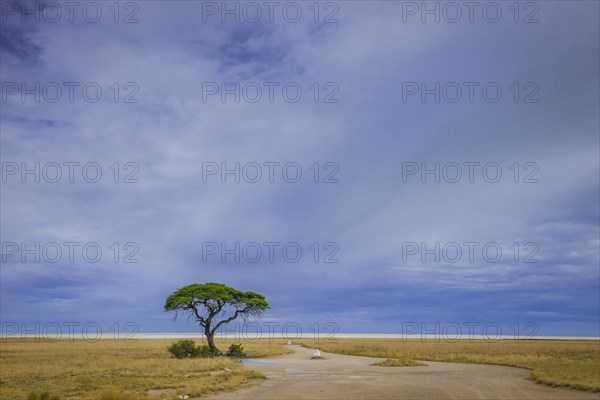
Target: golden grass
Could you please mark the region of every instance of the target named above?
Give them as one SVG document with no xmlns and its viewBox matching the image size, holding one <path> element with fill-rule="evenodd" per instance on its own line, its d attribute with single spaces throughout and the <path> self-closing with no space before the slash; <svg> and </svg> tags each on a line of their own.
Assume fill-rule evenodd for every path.
<svg viewBox="0 0 600 400">
<path fill-rule="evenodd" d="M 338 339 L 337 343 L 306 344 L 313 349 L 316 345 L 321 350 L 341 354 L 375 357 L 389 359 L 379 364 L 386 366 L 405 366 L 416 360 L 421 360 L 502 365 L 527 368 L 531 370 L 533 379 L 537 382 L 552 386 L 567 387 L 596 392 L 600 392 L 600 341 L 526 340 L 520 341 L 506 340 L 490 341 L 478 340 L 442 341 L 410 339 Z"/>
<path fill-rule="evenodd" d="M 153 339 L 126 341 L 103 340 L 95 342 L 75 340 L 37 341 L 31 339 L 5 339 L 0 342 L 0 400 L 39 400 L 54 399 L 56 395 L 62 400 L 74 399 L 107 400 L 128 400 L 149 399 L 148 391 L 168 389 L 177 395 L 182 394 L 194 397 L 222 391 L 229 391 L 260 382 L 265 376 L 242 366 L 237 360 L 228 358 L 173 359 L 166 349 L 175 339 Z M 282 354 L 287 351 L 279 340 L 274 342 L 262 341 L 258 343 L 244 342 L 243 346 L 248 356 L 255 357 Z M 223 352 L 231 344 L 231 340 L 227 343 L 217 343 Z M 162 394 L 159 398 L 174 398 Z"/>
<path fill-rule="evenodd" d="M 421 362 L 407 358 L 395 358 L 391 359 L 387 359 L 383 361 L 370 364 L 374 366 L 394 367 L 417 366 L 424 366 L 425 364 Z"/>
</svg>

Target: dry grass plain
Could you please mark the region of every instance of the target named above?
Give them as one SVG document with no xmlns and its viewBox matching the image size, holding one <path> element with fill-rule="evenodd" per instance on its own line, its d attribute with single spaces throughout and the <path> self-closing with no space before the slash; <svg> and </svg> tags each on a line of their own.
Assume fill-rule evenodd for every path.
<svg viewBox="0 0 600 400">
<path fill-rule="evenodd" d="M 155 398 L 176 398 L 180 393 L 195 397 L 212 393 L 232 390 L 261 382 L 265 377 L 241 365 L 237 360 L 228 358 L 173 359 L 167 349 L 174 339 L 145 339 L 124 341 L 102 340 L 94 342 L 82 340 L 37 341 L 16 339 L 0 341 L 0 400 L 53 400 L 57 399 L 125 400 L 151 399 L 148 390 L 172 389 L 169 395 L 161 394 Z M 271 343 L 265 341 L 260 343 L 243 342 L 243 346 L 248 355 L 254 357 L 283 354 L 287 351 L 282 345 L 282 341 Z M 226 344 L 216 343 L 224 352 L 232 341 Z M 224 368 L 230 368 L 232 372 L 226 372 Z"/>
<path fill-rule="evenodd" d="M 319 343 L 318 348 L 324 351 L 340 354 L 387 358 L 381 365 L 388 366 L 403 366 L 418 365 L 420 360 L 465 363 L 490 364 L 520 367 L 531 370 L 533 380 L 554 387 L 567 387 L 596 392 L 600 392 L 600 341 L 596 340 L 506 340 L 488 341 L 480 340 L 442 341 L 411 339 L 338 339 L 336 343 Z M 314 348 L 314 343 L 304 342 L 304 346 Z"/>
<path fill-rule="evenodd" d="M 174 399 L 181 394 L 197 397 L 219 392 L 230 391 L 260 383 L 265 377 L 227 357 L 216 359 L 172 359 L 166 348 L 174 339 L 144 339 L 129 341 L 102 340 L 95 342 L 80 340 L 35 341 L 9 340 L 0 340 L 0 400 L 109 400 Z M 340 354 L 388 358 L 382 365 L 395 366 L 415 365 L 421 360 L 503 365 L 529 368 L 535 381 L 549 385 L 568 387 L 596 392 L 600 392 L 600 341 L 509 340 L 495 341 L 460 341 L 456 342 L 389 339 L 338 339 L 336 343 L 315 342 L 311 340 L 299 341 L 307 347 Z M 243 341 L 243 345 L 250 358 L 287 353 L 282 340 L 271 342 L 264 340 L 257 343 Z M 224 351 L 230 342 L 216 344 Z"/>
</svg>

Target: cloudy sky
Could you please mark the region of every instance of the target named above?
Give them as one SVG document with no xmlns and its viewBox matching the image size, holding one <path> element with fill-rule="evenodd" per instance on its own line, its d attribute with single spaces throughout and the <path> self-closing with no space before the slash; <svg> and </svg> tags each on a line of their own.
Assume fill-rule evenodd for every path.
<svg viewBox="0 0 600 400">
<path fill-rule="evenodd" d="M 600 334 L 599 207 L 599 3 L 590 1 L 482 2 L 470 9 L 460 3 L 368 1 L 255 3 L 178 1 L 82 2 L 72 10 L 66 3 L 2 2 L 1 79 L 2 220 L 1 311 L 3 331 L 52 323 L 96 323 L 107 332 L 113 324 L 135 323 L 140 332 L 191 332 L 198 328 L 163 311 L 164 298 L 179 287 L 196 282 L 218 282 L 264 294 L 272 306 L 261 322 L 277 324 L 297 323 L 306 334 L 318 327 L 341 332 L 399 333 L 415 327 L 430 329 L 478 324 L 474 332 L 479 335 L 486 324 L 497 324 L 505 335 L 520 334 L 596 336 Z"/>
</svg>

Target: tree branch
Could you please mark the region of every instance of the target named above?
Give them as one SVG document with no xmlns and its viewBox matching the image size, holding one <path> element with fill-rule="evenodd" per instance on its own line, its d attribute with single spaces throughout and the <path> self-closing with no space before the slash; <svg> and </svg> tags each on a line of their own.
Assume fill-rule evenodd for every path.
<svg viewBox="0 0 600 400">
<path fill-rule="evenodd" d="M 190 309 L 192 309 L 197 319 L 201 326 L 206 326 L 207 322 L 199 313 L 196 307 L 192 305 L 189 305 Z"/>
<path fill-rule="evenodd" d="M 214 317 L 220 313 L 224 305 L 224 303 L 217 303 L 218 305 L 216 309 L 209 308 L 207 307 L 210 311 L 206 321 L 206 327 L 205 325 L 206 330 L 210 331 L 210 326 Z M 213 332 L 214 334 L 214 329 Z"/>
<path fill-rule="evenodd" d="M 211 334 L 214 334 L 219 327 L 223 324 L 233 321 L 235 319 L 241 314 L 247 313 L 252 308 L 249 306 L 241 310 L 236 310 L 233 316 L 217 323 L 213 329 L 212 328 Z"/>
</svg>

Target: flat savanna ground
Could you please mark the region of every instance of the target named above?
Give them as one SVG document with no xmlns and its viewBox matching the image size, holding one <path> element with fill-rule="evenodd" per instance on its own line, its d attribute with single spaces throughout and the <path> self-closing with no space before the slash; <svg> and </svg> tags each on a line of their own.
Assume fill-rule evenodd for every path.
<svg viewBox="0 0 600 400">
<path fill-rule="evenodd" d="M 217 358 L 173 359 L 167 349 L 174 339 L 102 340 L 94 342 L 83 340 L 37 341 L 36 340 L 0 340 L 0 400 L 30 400 L 43 400 L 68 399 L 112 400 L 163 399 L 176 399 L 179 393 L 197 397 L 217 392 L 229 391 L 260 382 L 264 379 L 263 375 L 241 365 L 237 360 L 226 357 Z M 244 348 L 248 355 L 254 357 L 282 354 L 287 351 L 280 342 L 270 343 L 265 341 L 260 343 L 243 343 Z M 41 396 L 31 396 L 32 389 L 41 395 L 45 392 L 50 396 L 46 399 Z M 216 343 L 223 352 L 231 343 Z M 224 368 L 229 368 L 232 372 L 226 372 Z"/>
<path fill-rule="evenodd" d="M 0 341 L 0 399 L 13 400 L 41 399 L 44 392 L 61 400 L 74 399 L 104 400 L 173 399 L 182 393 L 197 398 L 263 383 L 265 376 L 248 366 L 241 365 L 237 360 L 224 357 L 217 359 L 173 359 L 165 348 L 175 340 L 152 339 L 123 341 L 103 340 L 95 342 L 80 340 L 41 341 L 13 339 Z M 595 392 L 600 392 L 600 341 L 556 341 L 552 340 L 502 341 L 459 341 L 455 342 L 388 339 L 339 339 L 334 343 L 315 342 L 311 340 L 298 341 L 307 347 L 338 354 L 375 357 L 386 361 L 378 361 L 392 371 L 402 366 L 418 365 L 420 360 L 516 366 L 530 369 L 532 378 L 547 385 L 569 387 Z M 243 341 L 242 344 L 250 357 L 262 357 L 290 353 L 281 340 L 273 341 L 262 340 L 258 342 Z M 223 351 L 233 342 L 216 343 Z M 32 395 L 33 389 L 38 396 Z"/>
</svg>

